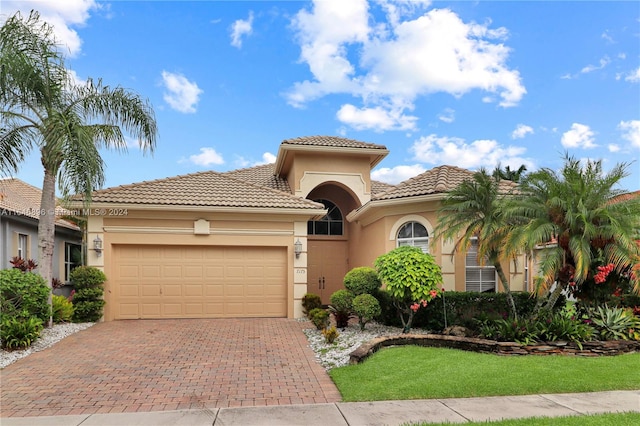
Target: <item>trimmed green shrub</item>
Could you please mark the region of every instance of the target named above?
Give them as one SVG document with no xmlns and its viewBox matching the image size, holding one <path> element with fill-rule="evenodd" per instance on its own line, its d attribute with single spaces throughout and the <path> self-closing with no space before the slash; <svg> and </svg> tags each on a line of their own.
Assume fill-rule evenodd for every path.
<svg viewBox="0 0 640 426">
<path fill-rule="evenodd" d="M 366 323 L 376 318 L 381 315 L 381 308 L 377 299 L 370 294 L 363 294 L 356 296 L 353 300 L 353 311 L 358 317 L 361 330 L 364 330 Z"/>
<path fill-rule="evenodd" d="M 343 281 L 345 288 L 351 292 L 354 296 L 358 296 L 362 294 L 372 294 L 379 290 L 382 284 L 375 269 L 368 267 L 357 267 L 349 271 L 345 276 Z"/>
<path fill-rule="evenodd" d="M 509 312 L 509 307 L 504 293 L 488 293 L 447 291 L 439 297 L 430 301 L 427 307 L 419 309 L 416 313 L 413 320 L 413 327 L 427 329 L 434 332 L 441 332 L 445 327 L 445 307 L 446 309 L 446 326 L 458 325 L 468 328 L 477 333 L 479 329 L 478 320 L 483 321 L 508 318 Z M 390 296 L 381 290 L 375 295 L 381 304 L 382 314 L 378 321 L 391 326 L 401 327 L 402 325 Z M 535 308 L 536 298 L 529 293 L 523 292 L 512 292 L 518 311 L 518 318 L 527 318 L 531 316 Z M 564 305 L 560 300 L 556 305 L 560 307 Z"/>
<path fill-rule="evenodd" d="M 309 313 L 309 318 L 319 331 L 327 327 L 329 323 L 329 313 L 325 310 L 321 308 L 313 308 Z"/>
<path fill-rule="evenodd" d="M 72 270 L 70 274 L 70 280 L 76 290 L 101 286 L 106 280 L 105 274 L 100 270 L 94 267 L 86 266 L 79 266 Z"/>
<path fill-rule="evenodd" d="M 17 269 L 0 270 L 0 318 L 14 318 L 27 319 L 31 317 L 35 317 L 39 319 L 44 323 L 48 322 L 50 314 L 50 307 L 48 301 L 50 290 L 41 276 L 32 272 L 22 272 Z"/>
<path fill-rule="evenodd" d="M 29 347 L 40 335 L 43 328 L 43 321 L 36 317 L 25 318 L 9 317 L 4 317 L 1 322 L 0 334 L 0 338 L 2 342 L 2 347 L 9 350 L 22 349 Z"/>
<path fill-rule="evenodd" d="M 73 303 L 77 303 L 81 302 L 97 300 L 102 299 L 104 292 L 103 288 L 99 287 L 95 287 L 93 288 L 83 288 L 75 292 L 73 298 Z"/>
<path fill-rule="evenodd" d="M 311 293 L 306 293 L 302 299 L 303 312 L 310 320 L 310 312 L 314 309 L 322 307 L 322 303 L 321 298 L 319 295 Z"/>
<path fill-rule="evenodd" d="M 54 323 L 68 322 L 72 320 L 74 309 L 72 302 L 67 299 L 66 297 L 58 295 L 52 295 L 52 314 Z"/>
<path fill-rule="evenodd" d="M 375 265 L 380 278 L 386 286 L 386 291 L 390 294 L 403 326 L 403 333 L 409 332 L 413 324 L 414 315 L 422 307 L 426 307 L 430 301 L 438 296 L 443 279 L 441 269 L 432 256 L 422 252 L 421 248 L 410 246 L 401 246 L 375 259 Z"/>
<path fill-rule="evenodd" d="M 348 321 L 352 311 L 353 294 L 344 288 L 333 293 L 330 298 L 331 303 L 329 307 L 335 318 L 337 328 L 344 328 L 348 326 Z"/>
<path fill-rule="evenodd" d="M 104 291 L 101 285 L 106 281 L 106 277 L 104 273 L 95 267 L 81 266 L 74 269 L 70 275 L 70 279 L 76 290 L 73 299 L 74 312 L 73 317 L 73 322 L 94 322 L 99 320 L 103 314 L 103 309 L 105 302 L 102 297 Z"/>
</svg>

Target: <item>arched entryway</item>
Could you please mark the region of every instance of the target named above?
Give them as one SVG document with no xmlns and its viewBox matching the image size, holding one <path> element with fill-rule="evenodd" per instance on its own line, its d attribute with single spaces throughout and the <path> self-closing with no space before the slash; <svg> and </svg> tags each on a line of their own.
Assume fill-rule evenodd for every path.
<svg viewBox="0 0 640 426">
<path fill-rule="evenodd" d="M 347 190 L 334 183 L 328 183 L 319 186 L 310 192 L 307 198 L 323 204 L 328 212 L 324 217 L 318 220 L 308 222 L 307 230 L 308 236 L 308 271 L 307 292 L 317 294 L 321 297 L 323 304 L 329 304 L 331 294 L 338 290 L 343 288 L 343 278 L 350 268 L 349 261 L 349 224 L 345 219 L 346 215 L 359 205 L 356 198 Z"/>
</svg>

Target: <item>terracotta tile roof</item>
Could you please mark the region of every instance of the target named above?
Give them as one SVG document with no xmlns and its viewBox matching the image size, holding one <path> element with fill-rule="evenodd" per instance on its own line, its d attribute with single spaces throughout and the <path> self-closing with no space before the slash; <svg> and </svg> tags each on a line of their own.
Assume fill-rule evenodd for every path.
<svg viewBox="0 0 640 426">
<path fill-rule="evenodd" d="M 284 140 L 280 145 L 299 145 L 314 146 L 333 147 L 356 148 L 379 149 L 384 150 L 388 149 L 383 145 L 373 144 L 355 140 L 332 136 L 309 136 L 307 137 L 301 137 Z"/>
<path fill-rule="evenodd" d="M 624 201 L 627 201 L 635 198 L 640 197 L 640 190 L 636 191 L 627 193 L 617 196 L 610 200 L 611 203 L 616 203 Z"/>
<path fill-rule="evenodd" d="M 440 193 L 445 193 L 453 189 L 464 181 L 472 178 L 474 172 L 454 166 L 443 165 L 429 170 L 419 175 L 402 182 L 386 192 L 377 195 L 372 199 L 377 200 L 384 200 L 417 196 Z M 509 181 L 503 181 L 501 184 L 505 190 L 513 189 L 517 184 Z"/>
<path fill-rule="evenodd" d="M 371 183 L 371 190 L 372 196 L 374 196 L 390 190 L 396 186 L 386 183 L 372 180 Z"/>
<path fill-rule="evenodd" d="M 273 163 L 247 168 L 229 171 L 223 174 L 247 182 L 273 189 L 289 193 L 292 193 L 288 181 L 282 177 L 275 176 L 275 164 Z"/>
<path fill-rule="evenodd" d="M 42 193 L 40 189 L 27 183 L 15 178 L 5 178 L 0 180 L 0 211 L 7 210 L 16 214 L 38 220 Z M 56 216 L 56 225 L 72 229 L 79 230 L 78 226 L 61 218 L 63 216 L 70 213 L 58 205 L 55 212 Z"/>
<path fill-rule="evenodd" d="M 299 198 L 287 193 L 270 189 L 251 183 L 241 181 L 225 174 L 213 171 L 203 172 L 137 183 L 100 190 L 93 193 L 92 202 L 103 203 L 191 206 L 232 207 L 310 209 L 324 208 L 320 204 L 304 199 Z"/>
</svg>

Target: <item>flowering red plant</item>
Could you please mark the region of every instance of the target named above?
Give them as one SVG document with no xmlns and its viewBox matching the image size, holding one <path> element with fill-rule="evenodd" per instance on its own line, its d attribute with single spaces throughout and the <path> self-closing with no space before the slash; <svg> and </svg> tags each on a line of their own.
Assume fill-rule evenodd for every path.
<svg viewBox="0 0 640 426">
<path fill-rule="evenodd" d="M 597 268 L 598 272 L 594 275 L 594 280 L 596 284 L 600 284 L 605 282 L 608 276 L 614 269 L 615 265 L 610 263 L 610 264 L 603 266 L 598 266 Z"/>
</svg>

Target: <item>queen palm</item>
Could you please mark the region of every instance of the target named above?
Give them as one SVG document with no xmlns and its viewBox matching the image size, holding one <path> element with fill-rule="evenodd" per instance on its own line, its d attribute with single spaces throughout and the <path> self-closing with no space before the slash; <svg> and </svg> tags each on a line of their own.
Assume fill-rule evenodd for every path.
<svg viewBox="0 0 640 426">
<path fill-rule="evenodd" d="M 520 223 L 511 232 L 507 246 L 508 251 L 523 248 L 533 253 L 539 252 L 539 271 L 535 285 L 540 293 L 548 292 L 553 284 L 557 284 L 547 303 L 547 308 L 552 308 L 561 292 L 572 282 L 578 287 L 587 279 L 596 259 L 601 258 L 607 264 L 613 264 L 618 272 L 628 270 L 640 260 L 640 250 L 636 242 L 640 237 L 640 201 L 639 197 L 616 198 L 627 191 L 616 188 L 627 174 L 628 163 L 618 164 L 605 174 L 601 161 L 588 161 L 584 164 L 572 157 L 566 155 L 564 166 L 559 172 L 546 168 L 541 169 L 528 175 L 521 184 L 520 193 L 505 208 L 505 216 Z M 640 282 L 636 276 L 634 289 L 640 292 Z"/>
<path fill-rule="evenodd" d="M 18 13 L 7 19 L 0 30 L 0 165 L 4 174 L 16 173 L 28 154 L 35 149 L 39 150 L 44 171 L 38 233 L 39 273 L 51 284 L 56 196 L 56 185 L 63 195 L 76 193 L 85 194 L 87 201 L 92 191 L 104 184 L 104 164 L 100 154 L 101 148 L 127 149 L 123 130 L 139 141 L 140 147 L 146 151 L 153 151 L 157 132 L 153 110 L 149 104 L 134 93 L 119 87 L 111 87 L 89 80 L 81 84 L 74 83 L 65 65 L 60 46 L 56 43 L 50 26 L 40 20 L 38 13 L 32 11 L 28 18 L 24 18 Z"/>
<path fill-rule="evenodd" d="M 454 251 L 466 252 L 474 239 L 477 239 L 479 260 L 494 266 L 507 299 L 513 317 L 517 318 L 516 306 L 510 290 L 509 283 L 501 263 L 507 258 L 503 249 L 505 239 L 509 229 L 503 217 L 501 207 L 503 198 L 516 186 L 489 175 L 486 170 L 482 169 L 472 175 L 472 179 L 464 181 L 447 194 L 438 213 L 438 222 L 434 231 L 435 237 L 432 241 L 436 241 L 441 238 L 455 240 Z"/>
</svg>

